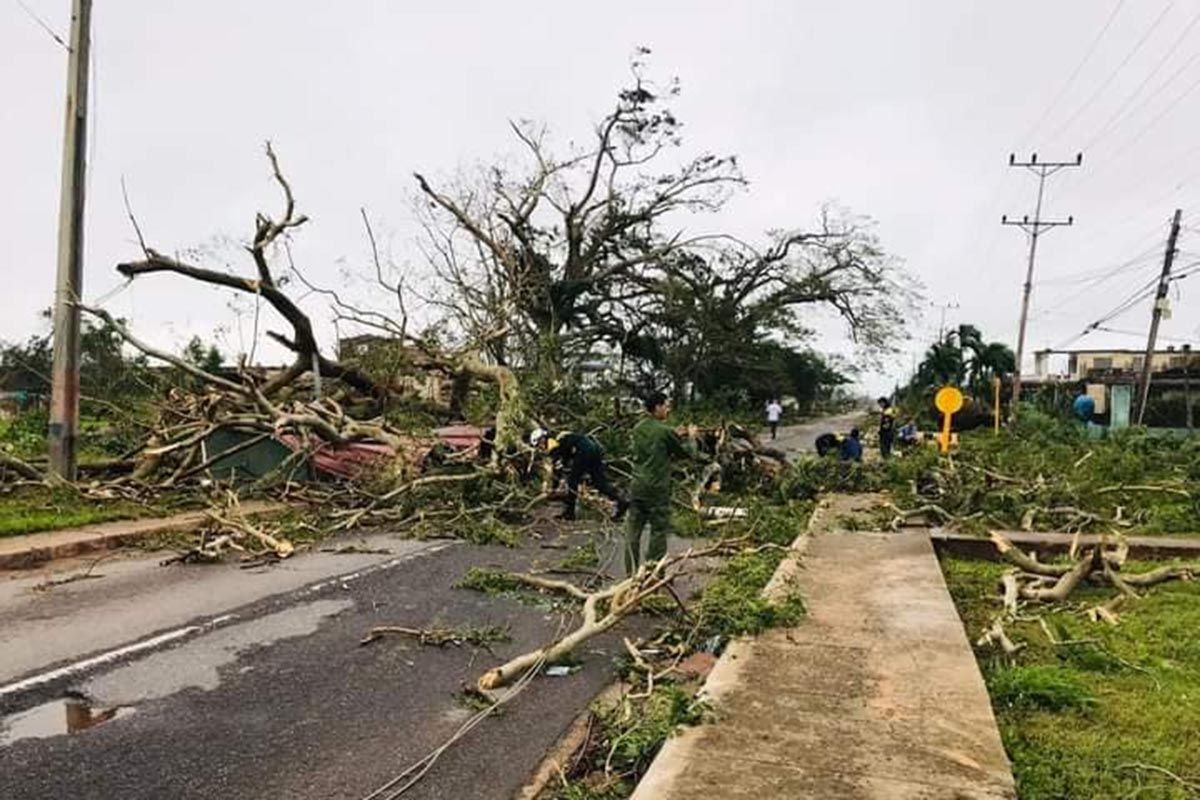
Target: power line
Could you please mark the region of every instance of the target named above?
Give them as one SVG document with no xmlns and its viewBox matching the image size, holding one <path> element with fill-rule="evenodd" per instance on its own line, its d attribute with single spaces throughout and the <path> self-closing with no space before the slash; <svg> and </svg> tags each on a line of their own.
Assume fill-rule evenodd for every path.
<svg viewBox="0 0 1200 800">
<path fill-rule="evenodd" d="M 1196 79 L 1185 90 L 1163 109 L 1145 126 L 1133 137 L 1128 140 L 1109 157 L 1114 159 L 1123 153 L 1135 144 L 1160 121 L 1200 86 L 1200 78 Z"/>
<path fill-rule="evenodd" d="M 22 0 L 13 0 L 25 13 L 32 21 L 40 27 L 58 44 L 69 52 L 70 48 L 66 41 L 42 18 Z"/>
<path fill-rule="evenodd" d="M 1053 285 L 1057 284 L 1083 282 L 1089 285 L 1101 282 L 1131 269 L 1139 265 L 1157 254 L 1157 247 L 1113 266 L 1100 268 L 1037 281 L 1035 285 Z"/>
<path fill-rule="evenodd" d="M 1141 338 L 1146 335 L 1145 331 L 1136 331 L 1112 328 L 1104 326 L 1097 326 L 1094 330 L 1101 332 L 1130 336 Z M 1163 340 L 1183 343 L 1187 343 L 1191 341 L 1190 339 L 1160 335 L 1158 338 Z"/>
<path fill-rule="evenodd" d="M 1117 0 L 1112 10 L 1084 54 L 1059 91 L 1048 104 L 1040 117 L 1029 130 L 1020 140 L 1023 143 L 1027 143 L 1061 101 L 1091 58 L 1101 41 L 1109 29 L 1124 4 L 1125 0 Z"/>
<path fill-rule="evenodd" d="M 1131 262 L 1127 268 L 1124 264 L 1118 269 L 1112 270 L 1110 274 L 1106 274 L 1086 282 L 1080 289 L 1069 294 L 1063 295 L 1039 311 L 1039 316 L 1044 316 L 1078 300 L 1082 296 L 1135 265 Z M 1143 256 L 1136 259 L 1136 266 L 1145 266 L 1150 262 Z"/>
<path fill-rule="evenodd" d="M 1156 292 L 1159 279 L 1155 277 L 1136 288 L 1131 295 L 1127 297 L 1110 310 L 1094 321 L 1085 326 L 1081 332 L 1055 346 L 1055 350 L 1061 349 L 1096 330 L 1100 329 L 1105 323 L 1127 312 L 1152 295 Z"/>
<path fill-rule="evenodd" d="M 1049 137 L 1050 142 L 1056 139 L 1085 111 L 1094 103 L 1140 50 L 1165 18 L 1174 4 L 1173 0 L 1168 3 L 1149 28 L 1145 31 L 1131 50 L 1088 99 L 1053 133 Z"/>
<path fill-rule="evenodd" d="M 1193 28 L 1200 20 L 1200 12 L 1196 13 L 1183 29 L 1179 35 L 1153 68 L 1110 118 L 1105 123 L 1097 134 L 1083 147 L 1088 151 L 1106 136 L 1115 121 L 1122 117 L 1124 113 L 1173 55 Z M 1166 86 L 1200 55 L 1200 50 L 1185 61 L 1181 69 L 1176 71 L 1170 79 L 1159 87 L 1159 91 Z M 1158 89 L 1148 100 L 1156 96 Z"/>
</svg>

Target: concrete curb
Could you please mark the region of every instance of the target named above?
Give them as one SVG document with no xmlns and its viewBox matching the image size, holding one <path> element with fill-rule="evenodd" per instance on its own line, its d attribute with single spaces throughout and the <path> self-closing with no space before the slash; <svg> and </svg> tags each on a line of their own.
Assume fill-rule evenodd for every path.
<svg viewBox="0 0 1200 800">
<path fill-rule="evenodd" d="M 113 521 L 90 526 L 0 538 L 0 571 L 8 571 L 32 569 L 54 560 L 75 557 L 87 553 L 117 548 L 146 537 L 166 534 L 192 532 L 206 521 L 205 511 L 195 511 L 164 518 Z M 242 509 L 244 513 L 257 516 L 276 512 L 286 507 L 284 504 L 261 501 L 244 503 Z"/>
<path fill-rule="evenodd" d="M 1152 536 L 1130 536 L 1124 537 L 1130 548 L 1130 557 L 1134 559 L 1187 558 L 1200 559 L 1200 536 L 1179 534 Z M 989 538 L 937 529 L 930 532 L 931 541 L 939 554 L 947 553 L 985 560 L 997 561 L 1001 560 L 994 546 Z M 1015 545 L 1026 551 L 1035 550 L 1039 556 L 1064 553 L 1069 550 L 1074 538 L 1073 534 L 1056 532 L 998 531 Z M 1092 546 L 1100 540 L 1100 534 L 1084 534 L 1079 537 L 1079 545 Z"/>
</svg>

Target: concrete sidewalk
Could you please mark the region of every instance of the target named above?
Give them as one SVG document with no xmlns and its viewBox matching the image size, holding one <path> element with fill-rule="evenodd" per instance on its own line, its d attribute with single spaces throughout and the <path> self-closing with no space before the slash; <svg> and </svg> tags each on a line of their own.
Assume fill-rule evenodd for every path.
<svg viewBox="0 0 1200 800">
<path fill-rule="evenodd" d="M 796 577 L 810 614 L 799 627 L 732 643 L 707 680 L 705 692 L 717 710 L 718 721 L 693 728 L 668 741 L 634 795 L 634 800 L 676 800 L 710 798 L 847 798 L 1009 800 L 1015 797 L 1014 785 L 984 685 L 962 625 L 948 593 L 926 530 L 894 534 L 836 532 L 812 537 L 802 569 Z"/>
<path fill-rule="evenodd" d="M 163 518 L 150 518 L 131 520 L 119 520 L 76 528 L 55 530 L 0 538 L 0 570 L 28 569 L 51 560 L 74 557 L 85 553 L 119 547 L 141 538 L 169 533 L 188 532 L 200 526 L 206 519 L 203 511 L 194 511 Z M 285 507 L 279 503 L 251 501 L 241 505 L 243 513 L 254 515 L 266 513 Z"/>
</svg>

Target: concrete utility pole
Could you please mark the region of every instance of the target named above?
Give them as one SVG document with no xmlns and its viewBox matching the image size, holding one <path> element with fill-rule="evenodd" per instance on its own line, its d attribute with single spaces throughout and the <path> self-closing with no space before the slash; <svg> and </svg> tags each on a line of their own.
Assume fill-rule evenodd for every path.
<svg viewBox="0 0 1200 800">
<path fill-rule="evenodd" d="M 1013 396 L 1010 409 L 1010 419 L 1016 419 L 1022 383 L 1022 364 L 1033 275 L 1038 239 L 1040 235 L 1050 228 L 1073 224 L 1073 216 L 1064 221 L 1042 220 L 1041 215 L 1046 178 L 1064 168 L 1082 166 L 1082 153 L 1077 154 L 1076 160 L 1069 162 L 1039 162 L 1035 152 L 1028 162 L 1017 162 L 1014 154 L 1010 154 L 1009 166 L 1026 168 L 1038 175 L 1038 191 L 1034 216 L 1032 221 L 1027 214 L 1020 220 L 1009 220 L 1007 215 L 1002 216 L 1002 224 L 1019 226 L 1029 235 L 1030 241 L 1026 278 L 1023 289 L 1016 354 L 1016 363 L 1013 375 Z"/>
<path fill-rule="evenodd" d="M 953 301 L 940 304 L 930 304 L 940 308 L 940 318 L 938 330 L 938 341 L 941 341 L 945 333 L 945 325 L 946 315 L 948 310 L 956 310 L 960 308 L 960 304 Z"/>
<path fill-rule="evenodd" d="M 49 462 L 52 473 L 66 480 L 74 480 L 76 476 L 76 443 L 79 404 L 80 312 L 76 304 L 81 297 L 82 281 L 85 190 L 86 144 L 91 12 L 92 0 L 73 0 L 68 73 L 59 228 L 57 274 L 53 324 L 54 339 L 51 404 L 48 437 Z"/>
<path fill-rule="evenodd" d="M 1152 361 L 1159 325 L 1163 315 L 1170 282 L 1170 275 L 1176 251 L 1176 243 L 1181 223 L 1182 209 L 1176 209 L 1173 218 L 1167 242 L 1163 265 L 1153 307 L 1147 345 L 1140 380 L 1140 398 L 1136 423 L 1140 426 L 1143 422 L 1148 401 L 1152 370 Z"/>
</svg>

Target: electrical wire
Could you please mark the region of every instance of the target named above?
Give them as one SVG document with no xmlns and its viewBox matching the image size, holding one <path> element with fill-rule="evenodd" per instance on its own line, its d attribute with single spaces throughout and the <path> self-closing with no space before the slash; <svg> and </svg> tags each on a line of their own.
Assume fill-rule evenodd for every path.
<svg viewBox="0 0 1200 800">
<path fill-rule="evenodd" d="M 1027 143 L 1043 124 L 1065 96 L 1095 52 L 1100 42 L 1108 31 L 1124 4 L 1125 0 L 1117 0 L 1106 20 L 1088 47 L 1083 56 L 1061 87 L 1048 104 L 1038 119 L 1020 140 Z"/>
<path fill-rule="evenodd" d="M 1157 292 L 1158 276 L 1134 290 L 1133 294 L 1096 320 L 1085 327 L 1081 332 L 1050 349 L 1059 350 L 1096 330 L 1107 322 L 1135 307 L 1141 302 Z"/>
<path fill-rule="evenodd" d="M 1114 266 L 1043 279 L 1035 282 L 1036 285 L 1053 285 L 1083 281 L 1089 283 L 1098 283 L 1137 267 L 1143 262 L 1158 255 L 1158 247 L 1156 246 L 1145 251 L 1141 254 Z"/>
<path fill-rule="evenodd" d="M 15 3 L 24 11 L 26 15 L 47 33 L 51 38 L 68 52 L 70 52 L 70 47 L 66 41 L 41 17 L 22 0 L 14 0 Z"/>
<path fill-rule="evenodd" d="M 1127 99 L 1084 146 L 1084 150 L 1090 150 L 1110 132 L 1114 125 L 1132 113 L 1125 113 L 1145 87 L 1168 61 L 1192 29 L 1200 20 L 1199 11 L 1188 23 L 1166 53 Z M 1139 109 L 1151 102 L 1194 62 L 1200 57 L 1200 51 L 1196 51 L 1165 81 L 1156 88 L 1138 107 Z"/>
<path fill-rule="evenodd" d="M 1077 110 L 1048 137 L 1052 141 L 1058 138 L 1064 132 L 1097 100 L 1146 43 L 1154 32 L 1165 19 L 1168 13 L 1174 5 L 1174 0 L 1166 5 L 1152 24 L 1142 35 L 1131 49 L 1117 66 L 1100 85 Z"/>
<path fill-rule="evenodd" d="M 1165 117 L 1198 88 L 1200 88 L 1200 78 L 1197 78 L 1178 96 L 1155 116 L 1134 136 L 1126 141 L 1109 156 L 1114 160 L 1129 149 L 1139 141 Z"/>
</svg>

